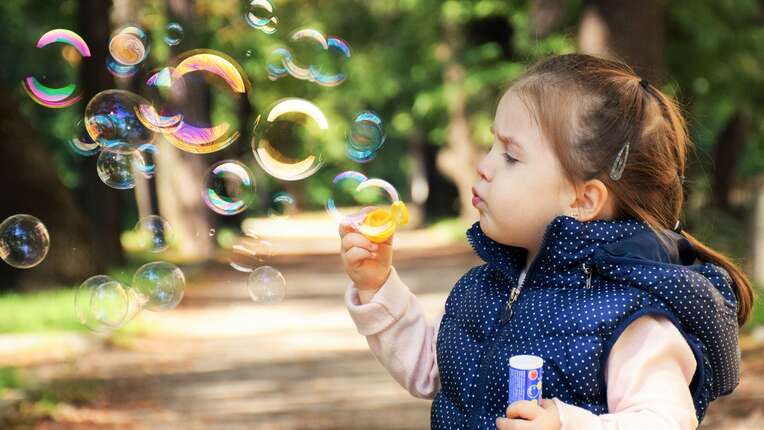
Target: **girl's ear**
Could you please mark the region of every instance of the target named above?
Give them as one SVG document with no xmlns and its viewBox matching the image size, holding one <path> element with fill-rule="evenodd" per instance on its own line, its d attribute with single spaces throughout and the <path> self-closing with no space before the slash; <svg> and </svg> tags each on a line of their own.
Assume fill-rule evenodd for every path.
<svg viewBox="0 0 764 430">
<path fill-rule="evenodd" d="M 607 188 L 603 182 L 597 179 L 592 179 L 577 187 L 575 202 L 571 205 L 571 209 L 579 214 L 576 217 L 578 221 L 583 222 L 595 219 L 611 219 L 613 215 L 613 205 Z"/>
</svg>

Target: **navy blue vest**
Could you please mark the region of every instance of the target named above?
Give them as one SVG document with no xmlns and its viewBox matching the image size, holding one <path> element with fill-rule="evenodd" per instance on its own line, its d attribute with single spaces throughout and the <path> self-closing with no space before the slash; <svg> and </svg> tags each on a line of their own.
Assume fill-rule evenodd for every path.
<svg viewBox="0 0 764 430">
<path fill-rule="evenodd" d="M 697 369 L 690 386 L 699 422 L 710 401 L 733 390 L 738 385 L 740 356 L 736 315 L 737 303 L 731 278 L 723 268 L 709 263 L 697 264 L 695 251 L 683 235 L 668 231 L 670 246 L 660 245 L 657 236 L 646 223 L 633 219 L 580 222 L 569 216 L 559 216 L 548 225 L 538 254 L 529 267 L 519 297 L 507 313 L 509 291 L 517 286 L 519 274 L 526 262 L 527 250 L 500 244 L 487 237 L 476 222 L 467 232 L 470 243 L 486 264 L 471 269 L 459 280 L 448 297 L 437 340 L 437 356 L 442 386 L 432 403 L 432 429 L 495 429 L 495 418 L 505 415 L 507 406 L 508 358 L 518 354 L 532 354 L 544 358 L 543 397 L 559 399 L 598 414 L 607 413 L 607 389 L 603 373 L 610 349 L 624 329 L 638 317 L 649 314 L 665 316 L 672 321 L 686 339 L 696 358 Z"/>
</svg>

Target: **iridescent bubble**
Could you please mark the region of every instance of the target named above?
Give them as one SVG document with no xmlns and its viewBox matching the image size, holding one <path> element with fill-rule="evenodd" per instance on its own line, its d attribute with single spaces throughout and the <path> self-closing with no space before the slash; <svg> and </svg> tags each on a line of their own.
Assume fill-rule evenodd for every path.
<svg viewBox="0 0 764 430">
<path fill-rule="evenodd" d="M 366 111 L 356 115 L 346 135 L 346 154 L 352 160 L 361 163 L 369 162 L 376 156 L 377 152 L 385 142 L 385 134 L 382 125 L 382 119 L 375 113 L 370 111 Z"/>
<path fill-rule="evenodd" d="M 169 310 L 175 308 L 183 298 L 186 283 L 184 274 L 179 267 L 167 262 L 160 261 L 145 264 L 136 271 L 133 277 L 132 287 L 137 289 L 146 299 L 144 307 L 149 310 L 156 311 L 160 311 Z"/>
<path fill-rule="evenodd" d="M 120 327 L 127 321 L 128 314 L 130 307 L 130 298 L 124 285 L 108 276 L 104 275 L 97 275 L 88 279 L 81 284 L 76 292 L 74 302 L 76 315 L 80 323 L 92 331 L 99 333 L 107 332 Z"/>
<path fill-rule="evenodd" d="M 267 34 L 273 34 L 276 30 L 275 25 L 278 24 L 278 18 L 275 16 L 273 4 L 268 0 L 250 0 L 248 9 L 245 14 L 245 21 L 252 27 L 262 31 Z"/>
<path fill-rule="evenodd" d="M 306 178 L 314 173 L 323 165 L 326 134 L 329 124 L 323 112 L 314 104 L 306 100 L 297 98 L 286 98 L 275 103 L 266 114 L 257 118 L 253 134 L 252 147 L 255 158 L 260 166 L 270 175 L 281 180 L 294 181 Z"/>
<path fill-rule="evenodd" d="M 22 83 L 25 90 L 32 99 L 37 103 L 43 106 L 53 108 L 61 108 L 70 106 L 80 100 L 81 96 L 79 90 L 75 84 L 70 84 L 63 86 L 49 86 L 39 80 L 33 76 L 27 76 Z M 37 48 L 42 48 L 53 43 L 64 43 L 78 52 L 81 57 L 90 57 L 90 52 L 89 48 L 83 39 L 78 35 L 70 30 L 60 29 L 54 29 L 43 34 L 38 41 L 36 45 Z"/>
<path fill-rule="evenodd" d="M 157 253 L 165 251 L 175 239 L 174 230 L 168 221 L 157 215 L 149 215 L 139 220 L 136 224 L 134 228 L 137 238 L 137 242 L 139 249 Z"/>
<path fill-rule="evenodd" d="M 238 271 L 245 272 L 252 272 L 254 268 L 265 262 L 274 255 L 274 245 L 269 241 L 249 230 L 245 230 L 243 235 L 237 238 L 235 244 L 231 247 L 231 251 L 229 263 L 231 267 Z"/>
<path fill-rule="evenodd" d="M 68 140 L 69 145 L 72 150 L 79 155 L 84 156 L 90 156 L 94 155 L 100 151 L 100 145 L 90 137 L 85 128 L 83 120 L 80 120 L 75 124 L 74 136 Z"/>
<path fill-rule="evenodd" d="M 175 96 L 176 81 L 185 81 L 185 88 L 199 87 L 193 83 L 200 83 L 199 78 L 216 98 L 228 98 L 227 102 L 221 105 L 237 106 L 241 97 L 246 97 L 249 92 L 250 85 L 240 65 L 230 57 L 220 52 L 209 50 L 195 50 L 183 54 L 179 57 L 179 61 L 172 74 L 172 82 L 173 96 Z M 196 118 L 183 108 L 182 100 L 178 102 L 180 107 L 174 110 L 182 115 L 183 120 L 179 128 L 166 136 L 169 141 L 178 148 L 188 152 L 197 153 L 209 153 L 218 151 L 230 145 L 239 137 L 240 133 L 236 126 L 228 121 L 212 121 L 205 117 Z M 231 111 L 230 115 L 218 115 L 222 118 L 235 117 L 235 113 Z M 185 97 L 196 97 L 199 95 L 188 92 Z"/>
<path fill-rule="evenodd" d="M 247 286 L 249 294 L 252 299 L 255 303 L 268 305 L 280 303 L 284 298 L 286 294 L 286 280 L 280 271 L 270 266 L 262 266 L 254 270 L 248 277 Z"/>
<path fill-rule="evenodd" d="M 109 52 L 113 59 L 122 65 L 131 66 L 136 65 L 144 61 L 149 52 L 149 42 L 147 33 L 142 29 L 133 25 L 127 25 L 115 31 L 109 43 Z"/>
<path fill-rule="evenodd" d="M 137 105 L 136 114 L 141 123 L 148 129 L 158 133 L 173 133 L 181 127 L 184 116 L 179 112 L 180 108 L 173 100 L 182 99 L 187 95 L 184 79 L 173 79 L 174 67 L 164 67 L 149 74 L 144 91 L 148 103 Z"/>
<path fill-rule="evenodd" d="M 106 54 L 106 68 L 113 76 L 124 79 L 129 78 L 135 75 L 140 69 L 140 65 L 126 65 L 122 64 L 111 56 L 110 54 Z"/>
<path fill-rule="evenodd" d="M 146 99 L 136 94 L 122 90 L 106 90 L 95 95 L 86 106 L 85 113 L 85 126 L 91 138 L 102 146 L 107 147 L 119 144 L 127 145 L 134 150 L 143 144 L 153 142 L 155 133 L 143 125 L 136 113 L 140 106 L 150 104 Z"/>
<path fill-rule="evenodd" d="M 341 223 L 360 210 L 359 203 L 355 200 L 355 195 L 357 187 L 368 179 L 364 174 L 356 171 L 347 171 L 339 174 L 334 177 L 332 183 L 332 192 L 325 205 L 327 211 L 337 223 Z M 375 195 L 374 200 L 379 200 Z"/>
<path fill-rule="evenodd" d="M 107 186 L 117 189 L 130 189 L 135 187 L 134 163 L 133 159 L 137 151 L 124 144 L 117 144 L 102 149 L 96 164 L 98 176 Z"/>
<path fill-rule="evenodd" d="M 159 148 L 153 144 L 147 143 L 139 146 L 133 154 L 132 160 L 134 169 L 141 173 L 146 178 L 152 178 L 156 172 L 156 158 L 159 153 Z"/>
<path fill-rule="evenodd" d="M 324 53 L 317 58 L 309 67 L 310 71 L 311 81 L 315 82 L 320 85 L 329 87 L 338 86 L 346 80 L 346 74 L 344 70 L 345 61 L 351 57 L 351 46 L 345 41 L 336 37 L 327 37 L 327 47 Z"/>
<path fill-rule="evenodd" d="M 25 214 L 18 214 L 6 218 L 0 225 L 0 258 L 12 267 L 23 269 L 34 267 L 43 261 L 49 250 L 50 238 L 46 227 L 40 220 L 33 216 Z"/>
<path fill-rule="evenodd" d="M 270 217 L 283 219 L 288 218 L 296 212 L 296 202 L 294 197 L 290 194 L 286 192 L 278 192 L 273 195 L 270 206 L 268 210 L 268 214 Z"/>
<path fill-rule="evenodd" d="M 207 172 L 203 190 L 203 200 L 210 209 L 222 215 L 234 215 L 242 212 L 253 202 L 255 195 L 255 183 L 253 174 L 247 166 L 237 160 L 224 160 L 213 165 Z"/>
<path fill-rule="evenodd" d="M 334 36 L 326 37 L 320 31 L 309 28 L 304 28 L 291 33 L 289 40 L 289 47 L 279 47 L 273 50 L 267 63 L 267 68 L 269 79 L 276 80 L 288 74 L 298 79 L 314 82 L 320 85 L 330 87 L 339 85 L 346 80 L 345 66 L 346 60 L 351 57 L 351 47 L 346 41 Z"/>
<path fill-rule="evenodd" d="M 171 46 L 175 46 L 179 44 L 182 40 L 184 35 L 184 31 L 181 25 L 175 22 L 171 22 L 166 26 L 165 31 L 165 35 L 164 40 L 167 45 Z"/>
</svg>

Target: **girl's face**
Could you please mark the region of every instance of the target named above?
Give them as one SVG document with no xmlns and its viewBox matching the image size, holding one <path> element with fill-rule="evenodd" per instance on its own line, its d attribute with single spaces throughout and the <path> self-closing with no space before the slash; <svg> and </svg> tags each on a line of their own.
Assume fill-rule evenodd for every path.
<svg viewBox="0 0 764 430">
<path fill-rule="evenodd" d="M 492 130 L 494 137 L 491 149 L 477 166 L 479 179 L 473 188 L 473 204 L 480 212 L 480 225 L 485 234 L 499 243 L 525 248 L 535 255 L 547 226 L 557 216 L 571 213 L 571 204 L 575 199 L 575 192 L 563 179 L 561 166 L 551 147 L 547 143 L 531 114 L 516 94 L 508 90 L 498 104 Z"/>
</svg>

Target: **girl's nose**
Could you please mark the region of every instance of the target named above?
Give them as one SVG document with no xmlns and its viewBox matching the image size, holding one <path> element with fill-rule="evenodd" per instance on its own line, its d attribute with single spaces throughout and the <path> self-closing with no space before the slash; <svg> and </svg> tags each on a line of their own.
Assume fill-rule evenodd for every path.
<svg viewBox="0 0 764 430">
<path fill-rule="evenodd" d="M 477 172 L 480 178 L 486 181 L 490 181 L 490 170 L 488 164 L 488 156 L 485 156 L 477 165 Z"/>
</svg>

